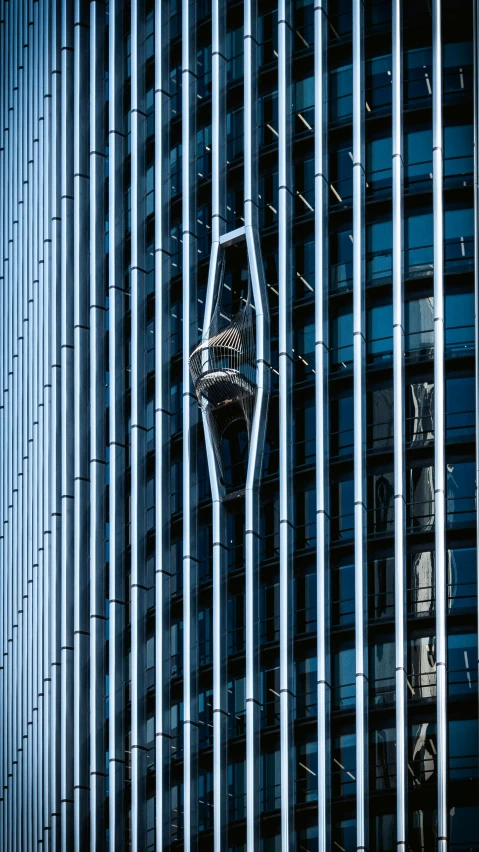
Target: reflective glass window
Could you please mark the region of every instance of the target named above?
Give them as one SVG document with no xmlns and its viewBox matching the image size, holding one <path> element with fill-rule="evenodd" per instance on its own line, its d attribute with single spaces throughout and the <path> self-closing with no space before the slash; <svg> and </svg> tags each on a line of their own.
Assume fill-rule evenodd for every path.
<svg viewBox="0 0 479 852">
<path fill-rule="evenodd" d="M 386 220 L 368 224 L 366 228 L 366 268 L 367 282 L 370 283 L 389 279 L 392 271 L 392 221 Z"/>
<path fill-rule="evenodd" d="M 392 143 L 390 135 L 385 137 L 373 139 L 366 144 L 366 170 L 367 194 L 370 195 L 385 191 L 390 191 L 392 178 L 391 157 L 392 159 Z"/>
<path fill-rule="evenodd" d="M 331 321 L 331 360 L 333 368 L 340 369 L 344 369 L 353 362 L 353 316 L 352 312 L 334 317 Z"/>
<path fill-rule="evenodd" d="M 344 231 L 332 232 L 330 235 L 330 287 L 331 291 L 350 287 L 352 283 L 352 260 L 353 256 L 352 227 Z"/>
<path fill-rule="evenodd" d="M 408 216 L 405 220 L 404 235 L 404 268 L 405 276 L 411 278 L 433 274 L 433 243 L 432 214 L 426 213 Z"/>
<path fill-rule="evenodd" d="M 369 617 L 372 619 L 394 619 L 395 586 L 395 580 L 394 557 L 375 559 L 369 563 L 369 578 L 370 582 L 369 591 Z"/>
<path fill-rule="evenodd" d="M 474 226 L 473 209 L 471 208 L 446 210 L 444 220 L 444 234 L 445 238 L 444 249 L 445 272 L 461 271 L 465 268 L 472 268 L 474 261 Z"/>
<path fill-rule="evenodd" d="M 331 510 L 332 514 L 331 525 L 331 533 L 334 540 L 340 539 L 344 540 L 353 538 L 354 528 L 354 483 L 352 479 L 339 482 L 333 482 L 331 485 Z"/>
<path fill-rule="evenodd" d="M 411 615 L 418 616 L 429 616 L 433 615 L 435 606 L 435 556 L 434 552 L 428 551 L 422 551 L 410 555 L 408 561 L 408 611 Z"/>
<path fill-rule="evenodd" d="M 377 450 L 391 448 L 393 447 L 394 414 L 393 395 L 393 388 L 385 388 L 372 391 L 368 396 L 368 444 L 370 448 Z"/>
<path fill-rule="evenodd" d="M 369 668 L 370 700 L 372 704 L 387 704 L 394 703 L 395 699 L 395 647 L 394 642 L 386 642 L 373 645 L 369 648 Z"/>
<path fill-rule="evenodd" d="M 318 763 L 317 740 L 296 745 L 296 752 L 297 767 L 296 772 L 296 804 L 304 804 L 316 801 L 318 792 L 317 776 L 318 768 Z"/>
<path fill-rule="evenodd" d="M 367 311 L 367 353 L 369 361 L 378 361 L 390 358 L 392 351 L 392 304 L 387 305 L 378 305 L 371 308 Z"/>
<path fill-rule="evenodd" d="M 474 166 L 473 161 L 473 124 L 451 125 L 445 125 L 444 132 L 444 178 L 446 187 L 471 185 Z"/>
<path fill-rule="evenodd" d="M 408 677 L 407 679 L 409 696 L 410 700 L 432 699 L 436 697 L 436 668 L 435 645 L 435 637 L 425 636 L 408 639 Z"/>
<path fill-rule="evenodd" d="M 475 487 L 476 483 L 475 472 L 475 462 L 469 462 L 451 463 L 447 464 L 447 522 L 449 526 L 475 524 Z"/>
<path fill-rule="evenodd" d="M 461 440 L 467 438 L 473 438 L 474 434 L 475 418 L 474 400 L 475 388 L 474 376 L 468 377 L 456 377 L 446 379 L 446 438 L 452 441 Z"/>
<path fill-rule="evenodd" d="M 304 659 L 295 661 L 294 666 L 295 700 L 295 719 L 302 719 L 315 718 L 317 713 L 317 660 L 315 655 Z"/>
<path fill-rule="evenodd" d="M 474 294 L 470 291 L 469 293 L 449 294 L 445 295 L 445 324 L 446 350 L 448 354 L 465 354 L 474 352 Z"/>
<path fill-rule="evenodd" d="M 354 707 L 355 703 L 355 681 L 356 677 L 355 666 L 355 651 L 354 647 L 341 649 L 332 655 L 332 664 L 333 686 L 332 695 L 334 708 L 339 708 Z"/>
<path fill-rule="evenodd" d="M 449 610 L 455 613 L 464 609 L 473 609 L 477 603 L 477 566 L 476 562 L 477 554 L 476 548 L 456 548 L 448 550 L 447 555 L 448 587 L 448 602 Z"/>
<path fill-rule="evenodd" d="M 392 813 L 387 814 L 382 814 L 374 815 L 372 819 L 372 836 L 373 848 L 378 852 L 393 852 L 397 849 L 396 842 L 396 815 Z"/>
<path fill-rule="evenodd" d="M 366 61 L 366 109 L 367 113 L 390 112 L 392 101 L 392 87 L 391 54 L 383 55 Z"/>
<path fill-rule="evenodd" d="M 354 564 L 334 566 L 332 569 L 332 620 L 334 626 L 350 624 L 354 624 L 354 613 L 355 609 L 354 590 Z"/>
<path fill-rule="evenodd" d="M 414 788 L 418 788 L 426 786 L 429 784 L 435 784 L 437 780 L 437 753 L 436 726 L 434 722 L 421 722 L 411 727 L 409 733 L 409 744 L 408 742 L 409 754 L 408 762 Z"/>
<path fill-rule="evenodd" d="M 412 130 L 404 135 L 405 172 L 404 176 L 405 188 L 411 190 L 418 188 L 432 188 L 432 128 Z"/>
<path fill-rule="evenodd" d="M 385 728 L 371 731 L 370 738 L 371 743 L 370 754 L 371 780 L 373 789 L 378 790 L 383 790 L 394 789 L 396 786 L 396 732 L 395 728 Z"/>
<path fill-rule="evenodd" d="M 356 738 L 354 733 L 347 733 L 334 737 L 332 745 L 332 776 L 333 796 L 345 796 L 354 795 L 356 791 L 355 764 L 356 752 Z"/>
<path fill-rule="evenodd" d="M 421 382 L 411 384 L 406 386 L 406 438 L 409 444 L 415 445 L 427 443 L 433 440 L 434 436 L 433 426 L 434 422 L 434 385 L 430 382 Z"/>
<path fill-rule="evenodd" d="M 450 719 L 448 725 L 449 736 L 448 740 L 449 776 L 449 780 L 463 780 L 472 781 L 478 778 L 478 724 L 477 719 Z"/>
<path fill-rule="evenodd" d="M 449 695 L 462 695 L 477 696 L 477 634 L 471 633 L 467 634 L 448 634 L 448 689 Z"/>
<path fill-rule="evenodd" d="M 405 302 L 405 344 L 406 352 L 413 354 L 416 356 L 429 353 L 434 344 L 434 309 L 432 297 L 418 299 Z"/>
<path fill-rule="evenodd" d="M 331 431 L 330 436 L 332 456 L 336 456 L 351 455 L 353 451 L 353 395 L 337 398 L 331 401 Z"/>
<path fill-rule="evenodd" d="M 344 120 L 352 115 L 352 65 L 347 65 L 340 68 L 331 70 L 329 78 L 329 98 L 330 122 L 339 122 Z"/>
<path fill-rule="evenodd" d="M 408 510 L 408 522 L 410 527 L 416 531 L 429 529 L 433 526 L 434 520 L 435 495 L 434 492 L 434 470 L 433 466 L 410 468 L 406 473 L 409 493 Z"/>
<path fill-rule="evenodd" d="M 479 841 L 479 805 L 464 805 L 460 804 L 456 805 L 451 803 L 450 812 L 450 846 L 451 850 L 467 850 L 477 848 Z"/>
</svg>

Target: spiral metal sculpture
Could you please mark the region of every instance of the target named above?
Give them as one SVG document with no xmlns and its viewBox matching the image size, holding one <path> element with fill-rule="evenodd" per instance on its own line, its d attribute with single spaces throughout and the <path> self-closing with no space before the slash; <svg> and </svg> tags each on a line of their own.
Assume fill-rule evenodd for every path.
<svg viewBox="0 0 479 852">
<path fill-rule="evenodd" d="M 237 420 L 245 421 L 249 437 L 254 408 L 256 389 L 256 371 L 253 308 L 251 302 L 251 285 L 249 276 L 247 295 L 243 306 L 229 319 L 222 311 L 222 295 L 224 283 L 224 260 L 221 267 L 216 302 L 210 325 L 204 334 L 202 340 L 191 354 L 189 361 L 190 371 L 199 405 L 207 420 L 219 469 L 222 475 L 221 441 L 228 427 Z"/>
</svg>

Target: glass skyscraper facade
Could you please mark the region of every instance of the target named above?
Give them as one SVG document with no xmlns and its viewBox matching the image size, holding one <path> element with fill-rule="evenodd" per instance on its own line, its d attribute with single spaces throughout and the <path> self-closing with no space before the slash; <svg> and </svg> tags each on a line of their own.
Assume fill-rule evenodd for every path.
<svg viewBox="0 0 479 852">
<path fill-rule="evenodd" d="M 479 233 L 479 13 L 473 0 L 0 0 L 0 848 L 3 852 L 111 850 L 201 852 L 398 852 L 479 852 L 477 513 Z"/>
</svg>

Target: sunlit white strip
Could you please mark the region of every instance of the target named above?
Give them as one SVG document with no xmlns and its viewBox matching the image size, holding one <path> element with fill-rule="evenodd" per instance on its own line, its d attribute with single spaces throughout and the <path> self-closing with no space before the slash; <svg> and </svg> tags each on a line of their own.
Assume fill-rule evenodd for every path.
<svg viewBox="0 0 479 852">
<path fill-rule="evenodd" d="M 406 844 L 407 828 L 407 744 L 406 601 L 405 520 L 406 499 L 405 494 L 405 453 L 404 371 L 404 298 L 403 263 L 403 141 L 402 118 L 403 96 L 402 53 L 402 0 L 392 0 L 392 160 L 393 220 L 393 384 L 394 406 L 394 485 L 395 586 L 395 643 L 396 665 L 396 745 L 397 803 L 397 844 L 399 848 Z"/>
<path fill-rule="evenodd" d="M 278 241 L 279 343 L 279 448 L 280 564 L 280 760 L 281 802 L 281 849 L 285 852 L 293 845 L 293 787 L 294 767 L 292 750 L 294 746 L 293 715 L 293 646 L 292 556 L 294 531 L 292 512 L 292 372 L 293 368 L 292 313 L 292 184 L 291 142 L 292 102 L 291 70 L 292 66 L 292 10 L 290 0 L 280 0 L 278 7 L 278 187 Z"/>
<path fill-rule="evenodd" d="M 354 538 L 355 564 L 355 649 L 356 671 L 356 795 L 357 849 L 368 849 L 368 666 L 367 621 L 366 502 L 365 423 L 365 249 L 365 169 L 364 115 L 365 95 L 364 56 L 364 9 L 362 0 L 353 0 L 353 345 L 354 381 Z"/>
<path fill-rule="evenodd" d="M 125 378 L 125 314 L 130 301 L 124 289 L 124 159 L 126 148 L 123 95 L 126 66 L 123 47 L 124 6 L 122 0 L 110 0 L 108 21 L 109 31 L 109 189 L 108 208 L 109 236 L 109 387 L 110 416 L 109 455 L 110 476 L 109 499 L 110 538 L 109 581 L 109 744 L 109 852 L 119 852 L 123 849 L 125 834 L 125 691 L 124 662 L 126 606 L 125 593 L 126 502 L 125 485 L 126 443 Z"/>
<path fill-rule="evenodd" d="M 330 768 L 331 746 L 330 730 L 331 676 L 329 641 L 330 609 L 330 590 L 328 558 L 329 526 L 328 403 L 328 216 L 327 138 L 328 120 L 327 105 L 328 101 L 327 48 L 328 30 L 327 3 L 315 5 L 314 16 L 315 163 L 315 372 L 316 434 L 316 515 L 317 537 L 317 639 L 318 757 L 318 852 L 326 852 L 330 849 L 331 826 L 330 801 Z"/>
<path fill-rule="evenodd" d="M 442 61 L 441 24 L 441 0 L 434 0 L 432 10 L 433 86 L 433 207 L 434 273 L 434 436 L 435 500 L 435 557 L 436 579 L 436 666 L 437 688 L 437 755 L 438 777 L 438 852 L 446 852 L 448 832 L 447 787 L 447 651 L 446 614 L 445 503 L 445 421 L 444 336 L 444 281 L 443 170 Z"/>
</svg>

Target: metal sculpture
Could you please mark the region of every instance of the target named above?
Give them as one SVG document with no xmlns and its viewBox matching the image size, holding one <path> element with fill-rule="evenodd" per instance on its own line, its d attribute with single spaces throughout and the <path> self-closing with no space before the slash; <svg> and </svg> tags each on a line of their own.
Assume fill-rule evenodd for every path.
<svg viewBox="0 0 479 852">
<path fill-rule="evenodd" d="M 247 294 L 240 309 L 230 317 L 225 314 L 222 305 L 222 297 L 224 286 L 225 260 L 223 256 L 220 272 L 216 302 L 209 327 L 205 330 L 202 340 L 193 351 L 189 360 L 190 370 L 199 405 L 207 420 L 219 469 L 222 475 L 221 443 L 227 428 L 237 420 L 245 421 L 249 437 L 254 409 L 256 393 L 256 368 L 253 308 L 249 273 Z"/>
</svg>

